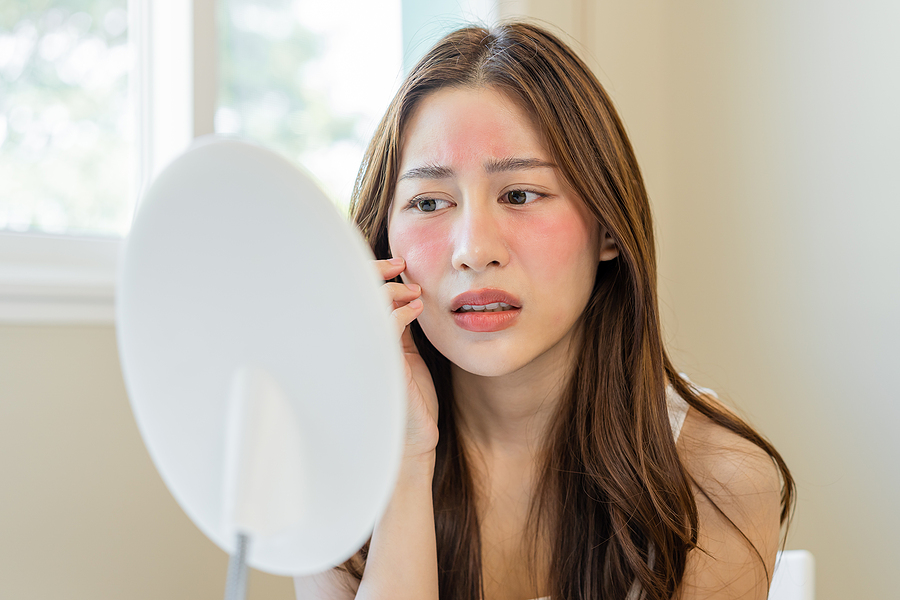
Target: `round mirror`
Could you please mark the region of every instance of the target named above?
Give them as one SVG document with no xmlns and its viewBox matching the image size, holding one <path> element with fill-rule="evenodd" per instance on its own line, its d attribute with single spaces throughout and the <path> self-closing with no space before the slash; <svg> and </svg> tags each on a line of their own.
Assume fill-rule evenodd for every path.
<svg viewBox="0 0 900 600">
<path fill-rule="evenodd" d="M 198 142 L 165 169 L 146 192 L 124 248 L 117 292 L 117 333 L 123 373 L 136 420 L 151 457 L 171 493 L 194 523 L 223 550 L 232 553 L 235 541 L 227 513 L 230 452 L 227 431 L 237 418 L 228 403 L 238 394 L 255 394 L 254 389 L 279 400 L 281 408 L 258 418 L 243 442 L 265 446 L 253 481 L 239 484 L 265 496 L 261 516 L 279 526 L 254 536 L 246 560 L 253 567 L 275 574 L 305 575 L 339 564 L 362 546 L 390 498 L 401 455 L 405 414 L 400 345 L 389 322 L 389 308 L 367 245 L 307 175 L 273 152 L 233 140 L 211 139 Z"/>
</svg>

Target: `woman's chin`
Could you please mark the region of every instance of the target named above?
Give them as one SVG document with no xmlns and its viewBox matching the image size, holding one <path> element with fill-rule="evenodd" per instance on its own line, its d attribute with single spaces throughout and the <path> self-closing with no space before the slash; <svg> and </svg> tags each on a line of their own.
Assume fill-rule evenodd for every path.
<svg viewBox="0 0 900 600">
<path fill-rule="evenodd" d="M 510 360 L 508 353 L 451 352 L 441 352 L 456 368 L 469 374 L 482 377 L 500 377 L 511 374 L 522 368 L 526 364 L 519 361 Z"/>
<path fill-rule="evenodd" d="M 466 332 L 452 324 L 440 323 L 435 327 L 434 322 L 420 317 L 419 322 L 423 332 L 438 352 L 458 368 L 473 375 L 485 377 L 499 377 L 511 374 L 524 367 L 540 353 L 532 344 L 507 330 L 493 333 L 478 333 Z"/>
<path fill-rule="evenodd" d="M 481 377 L 500 377 L 514 373 L 517 369 L 499 365 L 469 364 L 461 364 L 451 361 L 456 368 L 470 375 Z"/>
</svg>

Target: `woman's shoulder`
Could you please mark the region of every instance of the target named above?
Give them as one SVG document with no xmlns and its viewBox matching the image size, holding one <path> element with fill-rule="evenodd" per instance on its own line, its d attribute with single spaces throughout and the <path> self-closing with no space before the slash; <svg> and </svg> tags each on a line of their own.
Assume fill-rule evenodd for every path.
<svg viewBox="0 0 900 600">
<path fill-rule="evenodd" d="M 700 525 L 698 545 L 703 550 L 690 552 L 681 598 L 694 598 L 692 593 L 718 585 L 726 584 L 730 591 L 747 593 L 747 597 L 763 598 L 773 569 L 780 536 L 781 493 L 782 483 L 779 470 L 771 456 L 759 446 L 718 424 L 695 409 L 690 409 L 686 417 L 677 445 L 682 462 L 693 481 Z M 708 400 L 716 403 L 724 410 L 731 412 L 714 397 L 704 396 Z"/>
<path fill-rule="evenodd" d="M 779 471 L 772 457 L 763 449 L 736 433 L 716 423 L 696 409 L 691 409 L 686 413 L 677 444 L 682 462 L 693 477 L 710 493 L 740 496 L 765 492 L 776 492 L 780 499 L 781 481 Z M 704 398 L 729 414 L 733 412 L 713 395 L 704 394 Z"/>
</svg>

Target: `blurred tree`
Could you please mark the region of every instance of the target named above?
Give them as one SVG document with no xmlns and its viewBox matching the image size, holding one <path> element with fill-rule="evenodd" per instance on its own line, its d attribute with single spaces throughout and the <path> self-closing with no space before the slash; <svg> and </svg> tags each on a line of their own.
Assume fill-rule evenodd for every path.
<svg viewBox="0 0 900 600">
<path fill-rule="evenodd" d="M 224 0 L 219 11 L 219 98 L 216 120 L 216 132 L 236 134 L 263 144 L 299 163 L 315 152 L 325 152 L 342 141 L 362 145 L 365 141 L 359 139 L 359 114 L 338 113 L 330 102 L 326 74 L 319 68 L 323 53 L 328 51 L 327 35 L 314 33 L 304 26 L 297 15 L 297 4 L 288 0 L 271 0 L 253 2 L 248 0 Z M 328 174 L 312 172 L 327 181 Z M 328 189 L 329 194 L 336 195 L 336 190 Z"/>
<path fill-rule="evenodd" d="M 128 75 L 131 59 L 127 43 L 127 0 L 4 0 L 0 8 L 0 230 L 112 235 L 125 233 L 131 212 L 130 183 L 131 130 L 128 103 Z"/>
</svg>

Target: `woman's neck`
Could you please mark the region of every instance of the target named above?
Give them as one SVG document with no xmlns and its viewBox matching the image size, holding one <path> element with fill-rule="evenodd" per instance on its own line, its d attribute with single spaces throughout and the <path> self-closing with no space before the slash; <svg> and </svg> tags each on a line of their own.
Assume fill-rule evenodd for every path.
<svg viewBox="0 0 900 600">
<path fill-rule="evenodd" d="M 574 336 L 571 332 L 556 345 L 521 369 L 502 376 L 490 377 L 474 375 L 451 364 L 455 408 L 460 436 L 487 460 L 523 459 L 537 455 L 547 435 L 573 365 Z"/>
</svg>

